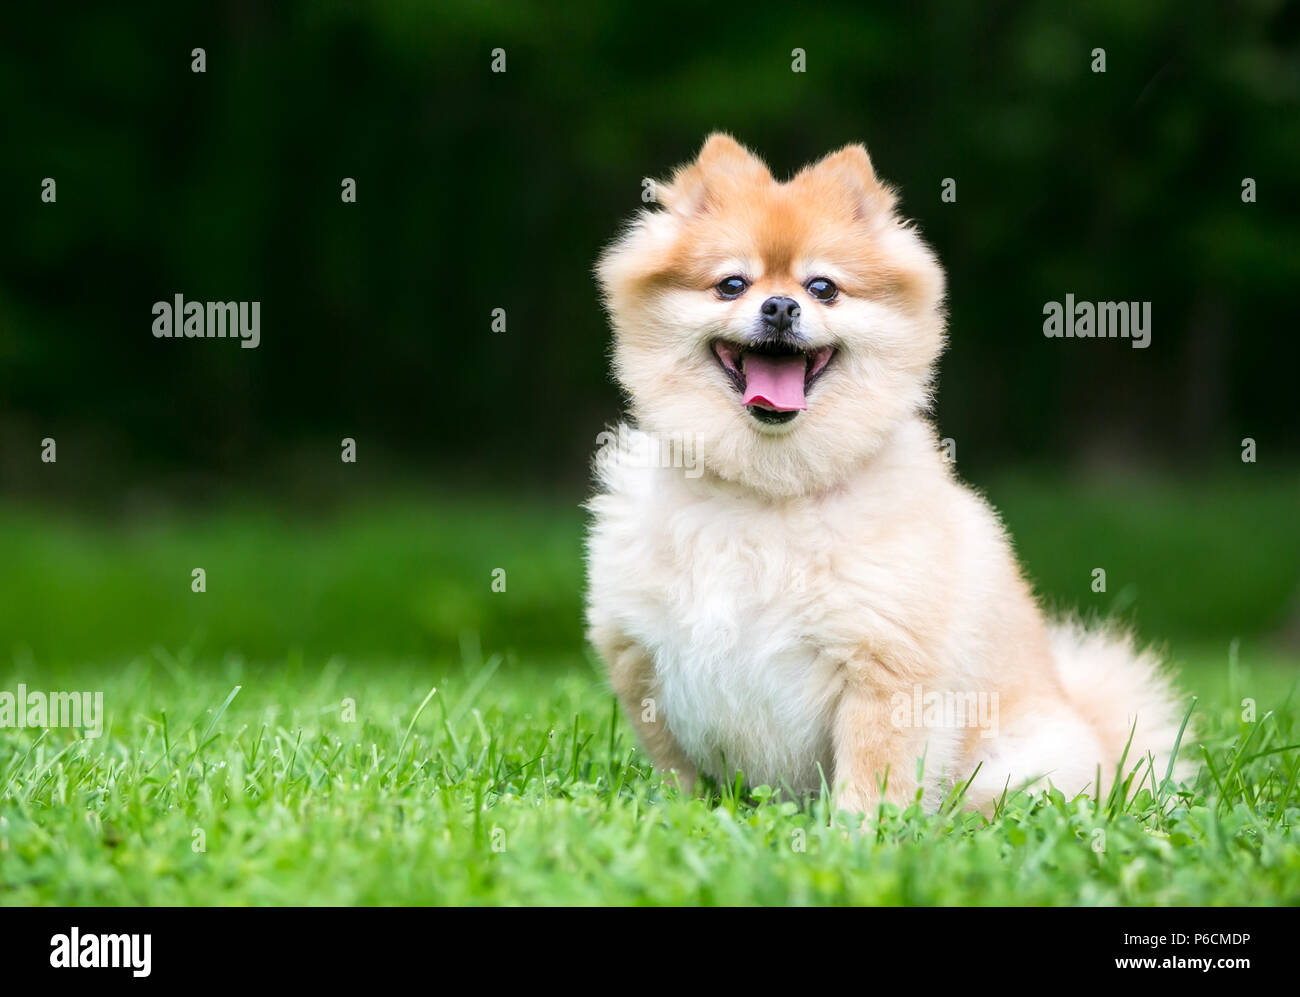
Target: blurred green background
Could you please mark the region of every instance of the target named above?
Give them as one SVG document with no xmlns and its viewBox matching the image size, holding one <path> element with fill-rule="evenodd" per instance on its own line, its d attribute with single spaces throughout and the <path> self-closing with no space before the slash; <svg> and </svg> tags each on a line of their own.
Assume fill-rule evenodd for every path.
<svg viewBox="0 0 1300 997">
<path fill-rule="evenodd" d="M 1293 384 L 1300 361 L 1294 302 L 1300 282 L 1300 7 L 1279 2 L 1031 4 L 703 8 L 696 4 L 568 6 L 478 1 L 441 3 L 222 3 L 154 9 L 131 4 L 67 17 L 38 8 L 0 14 L 0 87 L 7 96 L 0 178 L 5 237 L 0 242 L 0 648 L 20 675 L 53 662 L 117 663 L 158 648 L 201 658 L 454 655 L 461 642 L 575 662 L 581 653 L 581 510 L 595 438 L 622 404 L 606 373 L 607 332 L 590 275 L 595 254 L 639 204 L 642 177 L 664 175 L 716 128 L 729 130 L 785 174 L 845 142 L 864 141 L 949 270 L 951 344 L 941 369 L 937 422 L 957 443 L 958 467 L 1002 509 L 1031 576 L 1050 604 L 1125 616 L 1147 637 L 1220 654 L 1238 637 L 1291 663 L 1300 644 L 1300 436 Z M 190 300 L 260 300 L 261 347 L 153 338 L 151 305 L 181 292 Z M 1152 302 L 1152 345 L 1044 339 L 1042 304 L 1065 297 Z M 358 464 L 339 462 L 340 438 L 357 439 Z M 208 570 L 208 593 L 189 592 L 193 566 Z M 58 463 L 40 462 L 42 438 L 58 440 Z M 356 178 L 357 204 L 340 202 L 342 178 Z M 1091 592 L 1092 568 L 1107 568 L 1108 592 Z M 42 178 L 56 178 L 58 202 L 41 203 Z M 206 49 L 206 73 L 190 72 L 193 47 Z M 1257 463 L 1241 462 L 1242 438 L 1257 441 Z M 957 180 L 957 203 L 940 202 L 945 177 Z M 490 591 L 493 569 L 507 570 L 507 592 Z M 506 73 L 489 71 L 495 47 L 506 50 Z M 791 73 L 792 49 L 805 50 L 807 72 Z M 491 332 L 492 309 L 506 309 L 507 330 Z M 1106 73 L 1089 69 L 1096 47 L 1106 49 Z M 1245 177 L 1257 183 L 1257 203 L 1240 199 Z"/>
</svg>

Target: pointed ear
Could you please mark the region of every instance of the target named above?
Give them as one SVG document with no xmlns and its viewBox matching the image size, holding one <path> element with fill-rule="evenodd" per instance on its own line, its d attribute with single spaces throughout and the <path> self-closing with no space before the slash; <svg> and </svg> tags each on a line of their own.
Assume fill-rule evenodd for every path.
<svg viewBox="0 0 1300 997">
<path fill-rule="evenodd" d="M 855 206 L 855 218 L 861 220 L 873 213 L 891 213 L 896 203 L 896 198 L 892 190 L 878 180 L 865 146 L 856 142 L 828 155 L 810 168 L 810 172 L 819 177 L 831 180 L 851 195 Z"/>
<path fill-rule="evenodd" d="M 771 176 L 764 163 L 728 134 L 723 132 L 714 132 L 706 139 L 695 162 L 705 173 L 714 173 L 724 171 L 761 176 Z"/>
<path fill-rule="evenodd" d="M 866 148 L 860 143 L 853 143 L 825 156 L 814 168 L 837 173 L 846 178 L 855 178 L 863 184 L 873 184 L 877 182 L 875 172 Z"/>
<path fill-rule="evenodd" d="M 718 188 L 734 182 L 760 183 L 771 180 L 771 175 L 764 163 L 729 135 L 716 131 L 706 139 L 695 161 L 678 169 L 670 183 L 657 185 L 657 199 L 673 213 L 688 216 L 707 210 L 710 198 L 717 195 Z"/>
</svg>

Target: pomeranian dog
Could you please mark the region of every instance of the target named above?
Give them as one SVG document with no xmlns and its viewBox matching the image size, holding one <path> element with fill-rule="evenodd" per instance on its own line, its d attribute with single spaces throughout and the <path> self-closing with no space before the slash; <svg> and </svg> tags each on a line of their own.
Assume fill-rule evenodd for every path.
<svg viewBox="0 0 1300 997">
<path fill-rule="evenodd" d="M 896 193 L 878 179 L 863 145 L 848 145 L 781 183 L 756 156 L 725 134 L 713 134 L 693 162 L 680 168 L 601 257 L 596 271 L 614 332 L 612 371 L 628 397 L 633 425 L 618 427 L 598 451 L 588 550 L 588 633 L 649 758 L 691 790 L 698 774 L 782 787 L 798 798 L 829 787 L 837 808 L 866 813 L 883 801 L 937 808 L 955 787 L 964 788 L 966 805 L 987 810 L 1004 792 L 1050 784 L 1073 796 L 1142 764 L 1142 779 L 1163 780 L 1184 715 L 1156 657 L 1136 653 L 1127 637 L 1075 622 L 1044 620 L 994 510 L 956 478 L 927 417 L 935 368 L 945 339 L 944 275 L 934 253 L 896 212 Z"/>
</svg>

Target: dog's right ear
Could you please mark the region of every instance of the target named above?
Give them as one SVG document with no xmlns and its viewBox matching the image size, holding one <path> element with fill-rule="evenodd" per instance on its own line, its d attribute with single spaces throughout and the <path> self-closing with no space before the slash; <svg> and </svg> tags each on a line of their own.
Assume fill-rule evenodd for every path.
<svg viewBox="0 0 1300 997">
<path fill-rule="evenodd" d="M 705 141 L 694 165 L 707 174 L 715 174 L 723 172 L 746 175 L 752 179 L 770 178 L 770 174 L 765 164 L 755 155 L 725 132 L 714 132 Z"/>
<path fill-rule="evenodd" d="M 656 200 L 671 212 L 686 218 L 707 211 L 711 201 L 723 185 L 739 181 L 753 183 L 771 179 L 771 175 L 764 163 L 728 134 L 716 131 L 706 139 L 695 161 L 677 169 L 670 183 L 655 185 Z"/>
</svg>

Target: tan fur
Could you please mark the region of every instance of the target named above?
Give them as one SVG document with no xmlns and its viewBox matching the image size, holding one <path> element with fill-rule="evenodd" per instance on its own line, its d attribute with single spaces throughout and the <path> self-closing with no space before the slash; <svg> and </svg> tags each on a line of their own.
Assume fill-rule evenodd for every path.
<svg viewBox="0 0 1300 997">
<path fill-rule="evenodd" d="M 926 418 L 935 363 L 944 343 L 943 274 L 933 253 L 895 213 L 896 196 L 878 180 L 864 147 L 848 146 L 779 184 L 759 160 L 726 135 L 713 135 L 696 158 L 657 189 L 661 210 L 643 212 L 601 258 L 598 272 L 614 328 L 613 370 L 628 394 L 636 429 L 601 451 L 589 549 L 589 633 L 651 759 L 690 783 L 696 769 L 723 779 L 739 766 L 748 778 L 812 792 L 824 776 L 846 808 L 865 812 L 882 798 L 902 803 L 920 794 L 931 807 L 979 767 L 967 801 L 986 808 L 1007 788 L 1048 780 L 1071 793 L 1090 787 L 1098 764 L 1111 779 L 1135 716 L 1138 724 L 1128 768 L 1148 752 L 1165 764 L 1182 714 L 1154 658 L 1136 655 L 1119 637 L 1044 622 L 993 510 L 952 475 Z M 833 344 L 838 351 L 796 420 L 783 426 L 760 425 L 746 410 L 711 351 L 714 338 L 748 336 L 760 302 L 772 294 L 795 297 L 803 308 L 799 329 L 814 346 Z M 961 725 L 900 722 L 901 701 L 918 691 L 994 697 L 996 733 Z M 655 459 L 660 441 L 691 440 L 701 460 L 698 476 Z M 712 290 L 719 280 L 740 270 L 753 284 L 739 299 L 723 300 Z M 829 305 L 812 299 L 803 288 L 812 276 L 831 276 L 841 292 Z"/>
<path fill-rule="evenodd" d="M 658 767 L 676 775 L 680 786 L 688 793 L 693 790 L 696 776 L 696 767 L 675 742 L 666 724 L 644 718 L 649 704 L 653 703 L 656 693 L 656 685 L 652 660 L 643 648 L 628 641 L 615 632 L 594 628 L 589 636 L 607 663 L 610 682 L 637 734 L 640 743 Z"/>
</svg>

